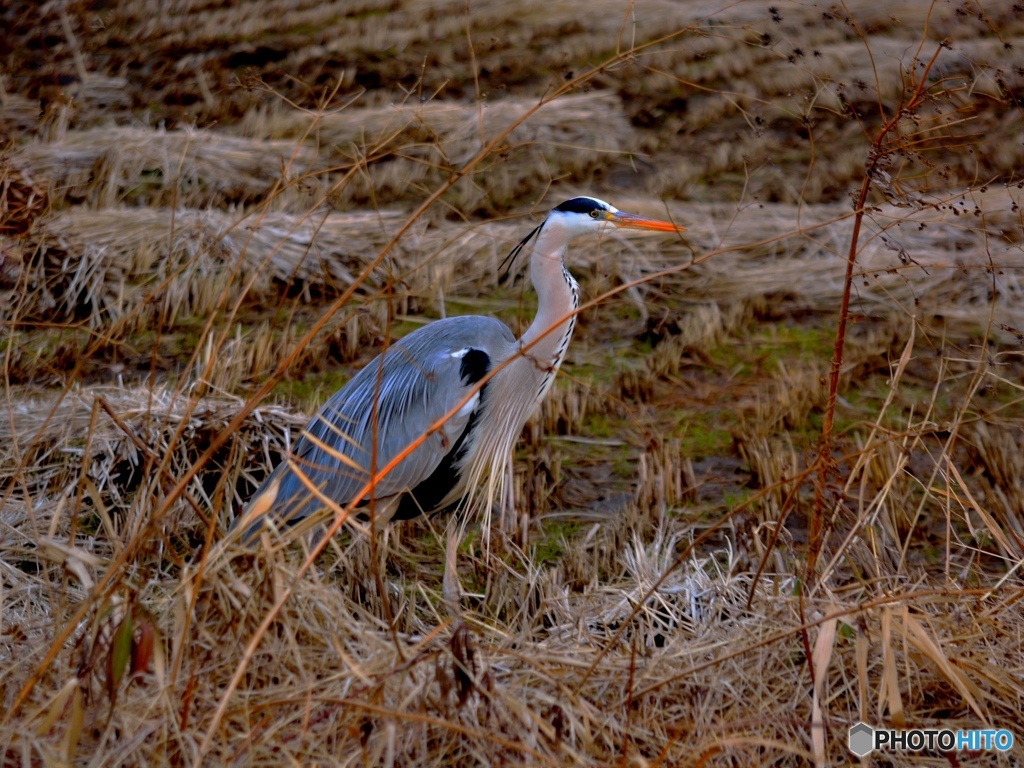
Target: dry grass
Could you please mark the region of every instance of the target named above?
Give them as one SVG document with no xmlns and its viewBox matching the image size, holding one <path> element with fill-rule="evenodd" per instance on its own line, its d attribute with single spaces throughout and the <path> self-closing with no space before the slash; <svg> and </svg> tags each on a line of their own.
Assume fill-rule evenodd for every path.
<svg viewBox="0 0 1024 768">
<path fill-rule="evenodd" d="M 0 64 L 0 129 L 12 138 L 0 158 L 0 309 L 5 390 L 0 432 L 0 735 L 6 765 L 124 764 L 607 765 L 843 765 L 850 723 L 1011 729 L 1018 741 L 1011 754 L 882 755 L 885 765 L 1015 764 L 1021 760 L 1024 518 L 1024 274 L 1019 91 L 1024 15 L 1009 4 L 737 4 L 705 20 L 705 4 L 683 2 L 514 4 L 260 2 L 256 4 L 122 0 L 96 12 L 80 3 L 9 12 L 14 45 Z M 570 260 L 587 300 L 560 381 L 521 437 L 506 498 L 486 531 L 476 522 L 456 561 L 465 596 L 458 616 L 442 600 L 443 520 L 416 520 L 390 528 L 374 547 L 354 529 L 325 542 L 315 560 L 306 541 L 252 553 L 222 543 L 228 526 L 271 466 L 287 452 L 311 409 L 392 337 L 443 314 L 495 314 L 521 330 L 535 301 L 523 284 L 498 285 L 498 263 L 550 205 L 579 192 L 686 225 L 686 238 L 613 239 L 576 246 Z M 869 172 L 860 230 L 849 200 Z M 927 97 L 901 112 L 919 70 Z"/>
<path fill-rule="evenodd" d="M 47 256 L 25 282 L 37 309 L 75 318 L 82 304 L 94 309 L 88 320 L 105 325 L 124 316 L 145 299 L 169 325 L 207 315 L 224 301 L 272 302 L 281 289 L 299 293 L 306 299 L 345 291 L 373 254 L 385 245 L 407 218 L 400 210 L 334 212 L 312 211 L 299 215 L 260 211 L 245 215 L 195 210 L 109 208 L 99 211 L 73 210 L 48 218 L 33 231 L 34 245 Z M 585 275 L 594 274 L 587 287 L 593 295 L 625 283 L 645 280 L 651 275 L 685 266 L 693 251 L 723 251 L 712 260 L 663 278 L 681 298 L 711 302 L 707 310 L 717 317 L 719 304 L 765 296 L 791 296 L 805 310 L 824 311 L 835 305 L 842 288 L 843 264 L 839 258 L 853 226 L 842 205 L 803 207 L 798 218 L 791 207 L 779 204 L 748 207 L 717 204 L 662 204 L 652 200 L 626 199 L 621 205 L 655 215 L 667 215 L 688 225 L 687 244 L 651 238 L 627 244 L 629 260 L 605 255 L 620 243 L 586 244 L 574 256 L 574 266 Z M 1024 258 L 1012 237 L 1023 193 L 1015 187 L 1002 187 L 934 201 L 910 209 L 881 204 L 872 212 L 871 234 L 858 256 L 856 309 L 867 316 L 896 305 L 927 323 L 936 318 L 965 327 L 978 322 L 978 309 L 992 304 L 994 335 L 1011 343 L 1024 325 L 1024 290 L 1019 277 Z M 368 288 L 396 279 L 410 296 L 453 295 L 467 297 L 493 290 L 496 267 L 523 229 L 519 222 L 477 224 L 420 221 L 390 252 L 387 266 L 363 285 Z M 707 321 L 698 310 L 672 343 L 686 347 L 702 334 Z M 642 313 L 650 312 L 642 293 L 631 295 Z"/>
<path fill-rule="evenodd" d="M 385 203 L 431 189 L 471 158 L 501 129 L 519 120 L 537 101 L 509 99 L 491 105 L 465 106 L 438 102 L 370 108 L 352 106 L 319 114 L 273 107 L 251 110 L 236 128 L 243 136 L 190 128 L 168 131 L 117 125 L 69 131 L 66 125 L 46 138 L 21 146 L 12 159 L 13 166 L 39 184 L 55 191 L 52 204 L 103 209 L 122 202 L 197 206 L 250 203 L 272 196 L 275 208 L 307 212 L 311 204 L 327 202 L 338 207 L 375 201 Z M 557 174 L 585 180 L 600 166 L 625 161 L 632 150 L 631 129 L 615 96 L 604 91 L 555 100 L 510 134 L 493 159 L 454 189 L 447 202 L 469 213 L 485 204 L 506 209 L 508 201 L 550 183 Z"/>
<path fill-rule="evenodd" d="M 498 132 L 520 120 L 536 103 L 536 99 L 509 98 L 467 106 L 436 101 L 371 107 L 348 106 L 319 116 L 292 109 L 282 110 L 278 103 L 249 111 L 238 126 L 241 132 L 259 139 L 300 138 L 307 135 L 335 158 L 342 169 L 364 160 L 366 169 L 342 186 L 332 188 L 331 198 L 335 206 L 368 201 L 387 202 L 431 189 L 467 162 Z M 563 176 L 585 180 L 607 165 L 627 162 L 637 143 L 617 97 L 605 90 L 554 100 L 512 131 L 489 161 L 455 187 L 446 202 L 457 210 L 474 213 L 482 206 L 505 211 L 510 200 L 519 199 Z"/>
<path fill-rule="evenodd" d="M 36 141 L 21 147 L 13 160 L 14 165 L 35 180 L 59 193 L 54 202 L 84 203 L 95 208 L 113 206 L 124 199 L 153 204 L 173 202 L 183 198 L 197 205 L 208 205 L 223 198 L 247 200 L 269 192 L 289 173 L 297 176 L 308 169 L 316 153 L 291 141 L 253 141 L 203 130 L 164 131 L 126 126 L 106 126 L 82 131 L 68 131 L 47 141 Z"/>
</svg>

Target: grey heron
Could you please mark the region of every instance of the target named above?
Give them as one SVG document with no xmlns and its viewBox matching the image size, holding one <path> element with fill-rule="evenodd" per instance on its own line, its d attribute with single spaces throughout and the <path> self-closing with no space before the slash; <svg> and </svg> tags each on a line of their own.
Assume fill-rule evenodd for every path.
<svg viewBox="0 0 1024 768">
<path fill-rule="evenodd" d="M 505 262 L 510 270 L 517 255 L 532 242 L 531 279 L 539 300 L 535 319 L 519 340 L 502 321 L 487 316 L 461 316 L 433 321 L 402 338 L 366 366 L 326 402 L 308 424 L 290 454 L 271 472 L 238 518 L 245 542 L 253 540 L 261 530 L 292 527 L 318 512 L 351 504 L 366 488 L 371 477 L 405 452 L 409 452 L 357 502 L 357 508 L 370 506 L 376 529 L 397 520 L 471 504 L 483 483 L 486 502 L 492 503 L 507 459 L 528 418 L 547 393 L 566 354 L 579 306 L 579 287 L 563 262 L 569 243 L 576 238 L 622 228 L 680 233 L 682 226 L 622 212 L 607 203 L 591 197 L 575 197 L 560 204 L 512 250 Z M 408 447 L 446 416 L 447 420 L 410 452 Z"/>
</svg>

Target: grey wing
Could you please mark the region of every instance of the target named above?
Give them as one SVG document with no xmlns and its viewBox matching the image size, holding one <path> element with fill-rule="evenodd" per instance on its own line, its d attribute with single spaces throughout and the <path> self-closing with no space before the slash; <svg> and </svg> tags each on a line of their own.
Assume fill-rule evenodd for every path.
<svg viewBox="0 0 1024 768">
<path fill-rule="evenodd" d="M 247 539 L 262 526 L 260 516 L 269 515 L 276 525 L 295 523 L 326 506 L 316 494 L 320 493 L 342 505 L 349 503 L 369 483 L 371 465 L 379 472 L 446 414 L 458 406 L 456 413 L 378 481 L 372 495 L 379 501 L 411 490 L 430 477 L 464 434 L 481 397 L 477 391 L 461 404 L 496 360 L 502 358 L 515 340 L 510 331 L 501 322 L 485 317 L 458 317 L 431 323 L 396 343 L 364 368 L 324 404 L 318 414 L 307 424 L 291 455 L 280 463 L 253 497 L 246 511 Z"/>
</svg>

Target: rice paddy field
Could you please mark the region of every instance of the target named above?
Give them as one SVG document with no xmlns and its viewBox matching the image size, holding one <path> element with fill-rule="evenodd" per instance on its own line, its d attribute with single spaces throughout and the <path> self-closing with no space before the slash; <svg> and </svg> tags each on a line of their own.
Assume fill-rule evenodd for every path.
<svg viewBox="0 0 1024 768">
<path fill-rule="evenodd" d="M 0 7 L 0 740 L 4 767 L 65 765 L 628 766 L 1024 765 L 1024 5 L 1013 0 L 830 2 L 319 0 L 72 0 Z M 579 193 L 686 226 L 686 232 L 577 242 L 567 260 L 583 291 L 576 333 L 554 389 L 521 435 L 500 505 L 475 512 L 456 558 L 463 596 L 457 612 L 443 600 L 444 517 L 398 522 L 373 540 L 349 527 L 332 539 L 294 538 L 246 550 L 226 539 L 230 523 L 322 402 L 393 340 L 440 316 L 491 314 L 521 333 L 537 305 L 527 276 L 500 284 L 498 264 L 551 207 Z M 876 727 L 1006 729 L 1016 737 L 1008 751 L 877 750 L 861 760 L 847 749 L 847 730 L 860 720 Z"/>
</svg>

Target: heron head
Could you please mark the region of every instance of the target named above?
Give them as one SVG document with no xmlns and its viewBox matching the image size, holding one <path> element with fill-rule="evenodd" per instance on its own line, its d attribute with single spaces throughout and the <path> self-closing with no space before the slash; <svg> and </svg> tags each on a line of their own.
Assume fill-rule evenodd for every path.
<svg viewBox="0 0 1024 768">
<path fill-rule="evenodd" d="M 672 223 L 644 217 L 620 211 L 608 203 L 592 197 L 581 196 L 572 198 L 555 207 L 549 215 L 549 219 L 556 219 L 575 236 L 585 234 L 603 234 L 614 229 L 627 229 L 669 232 L 683 232 L 685 228 Z"/>
<path fill-rule="evenodd" d="M 569 199 L 552 209 L 547 218 L 514 247 L 499 267 L 503 271 L 498 282 L 503 283 L 508 279 L 517 257 L 524 247 L 543 230 L 561 241 L 563 249 L 572 239 L 582 235 L 601 235 L 615 229 L 629 229 L 678 233 L 686 229 L 672 223 L 643 217 L 620 211 L 608 203 L 592 197 L 580 196 Z"/>
</svg>

